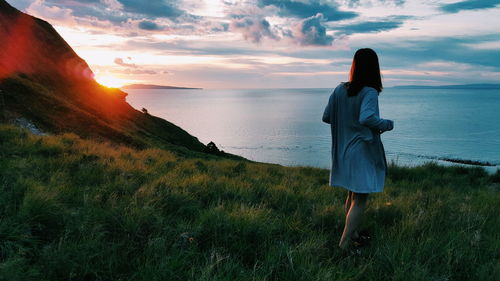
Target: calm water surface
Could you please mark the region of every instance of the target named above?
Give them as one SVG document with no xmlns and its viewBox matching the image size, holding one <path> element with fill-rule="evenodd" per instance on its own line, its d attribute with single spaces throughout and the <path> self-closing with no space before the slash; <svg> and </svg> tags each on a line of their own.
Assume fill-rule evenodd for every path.
<svg viewBox="0 0 500 281">
<path fill-rule="evenodd" d="M 331 140 L 329 126 L 321 122 L 321 116 L 332 89 L 252 89 L 222 90 L 128 90 L 127 101 L 137 109 L 146 108 L 152 114 L 163 118 L 181 127 L 205 144 L 212 141 L 222 150 L 245 157 L 252 160 L 289 165 L 303 165 L 328 168 L 330 164 L 330 150 Z M 386 88 L 379 97 L 381 117 L 394 120 L 395 130 L 382 135 L 388 159 L 398 164 L 412 166 L 432 161 L 447 164 L 438 158 L 448 158 L 489 162 L 498 166 L 487 169 L 494 170 L 500 168 L 500 90 L 440 89 L 408 89 Z"/>
</svg>

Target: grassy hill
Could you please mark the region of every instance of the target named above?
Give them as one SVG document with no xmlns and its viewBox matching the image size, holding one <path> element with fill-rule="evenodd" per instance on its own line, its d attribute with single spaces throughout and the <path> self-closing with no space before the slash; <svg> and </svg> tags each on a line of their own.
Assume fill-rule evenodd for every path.
<svg viewBox="0 0 500 281">
<path fill-rule="evenodd" d="M 101 86 L 93 78 L 93 73 L 85 61 L 80 58 L 50 24 L 42 20 L 23 13 L 10 6 L 6 1 L 0 0 L 0 63 L 0 103 L 3 99 L 5 106 L 5 116 L 12 121 L 21 117 L 26 118 L 44 131 L 53 133 L 72 132 L 82 137 L 103 139 L 140 148 L 151 147 L 160 147 L 181 151 L 187 150 L 204 152 L 208 149 L 195 138 L 180 128 L 169 122 L 134 109 L 125 101 L 126 93 L 118 89 L 112 89 Z"/>
<path fill-rule="evenodd" d="M 312 168 L 293 168 L 212 157 L 208 158 L 195 153 L 180 156 L 166 150 L 152 148 L 141 150 L 115 144 L 82 139 L 74 134 L 35 136 L 19 128 L 1 125 L 0 133 L 0 280 L 281 280 L 495 280 L 500 274 L 500 223 L 498 213 L 500 173 L 490 176 L 481 168 L 443 167 L 431 164 L 415 168 L 391 167 L 385 191 L 370 198 L 363 228 L 373 236 L 372 244 L 363 250 L 361 256 L 347 256 L 339 252 L 336 246 L 343 226 L 343 203 L 345 191 L 327 186 L 328 170 Z"/>
</svg>

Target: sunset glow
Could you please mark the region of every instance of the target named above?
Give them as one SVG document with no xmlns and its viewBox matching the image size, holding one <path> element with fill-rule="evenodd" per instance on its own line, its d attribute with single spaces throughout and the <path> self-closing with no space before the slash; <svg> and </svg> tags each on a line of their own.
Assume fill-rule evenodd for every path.
<svg viewBox="0 0 500 281">
<path fill-rule="evenodd" d="M 130 82 L 210 88 L 301 87 L 334 87 L 338 82 L 346 80 L 352 56 L 357 48 L 372 47 L 379 55 L 386 86 L 410 84 L 430 84 L 496 83 L 500 74 L 500 33 L 495 22 L 500 15 L 500 1 L 463 1 L 371 0 L 351 1 L 329 0 L 267 0 L 229 1 L 213 0 L 153 1 L 138 5 L 135 1 L 123 0 L 68 1 L 40 0 L 35 1 L 13 0 L 9 3 L 20 9 L 50 22 L 83 59 L 87 61 L 101 83 L 110 86 L 119 86 Z"/>
<path fill-rule="evenodd" d="M 119 88 L 123 86 L 132 83 L 129 81 L 124 79 L 118 78 L 111 76 L 96 76 L 95 79 L 98 83 L 104 86 L 114 88 Z"/>
</svg>

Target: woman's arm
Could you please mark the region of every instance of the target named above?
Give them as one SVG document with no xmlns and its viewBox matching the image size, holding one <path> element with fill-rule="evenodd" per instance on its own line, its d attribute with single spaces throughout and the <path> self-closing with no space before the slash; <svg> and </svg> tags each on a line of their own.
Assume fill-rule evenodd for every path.
<svg viewBox="0 0 500 281">
<path fill-rule="evenodd" d="M 378 94 L 375 90 L 369 90 L 369 92 L 365 94 L 361 103 L 359 119 L 359 123 L 372 129 L 378 130 L 382 132 L 389 131 L 393 129 L 394 124 L 392 120 L 383 119 L 379 117 Z"/>
<path fill-rule="evenodd" d="M 326 123 L 331 124 L 331 114 L 333 103 L 333 98 L 334 94 L 331 94 L 327 105 L 325 109 L 323 114 L 322 121 Z"/>
</svg>

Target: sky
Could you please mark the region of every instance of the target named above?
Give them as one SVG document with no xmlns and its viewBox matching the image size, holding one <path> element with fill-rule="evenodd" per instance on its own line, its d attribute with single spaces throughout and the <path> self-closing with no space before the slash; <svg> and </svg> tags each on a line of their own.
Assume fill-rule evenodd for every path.
<svg viewBox="0 0 500 281">
<path fill-rule="evenodd" d="M 378 54 L 385 87 L 401 85 L 442 85 L 476 83 L 500 83 L 500 0 L 447 0 L 443 1 L 425 0 L 155 0 L 6 0 L 20 10 L 50 22 L 80 56 L 88 62 L 98 81 L 105 85 L 118 87 L 127 84 L 140 83 L 208 88 L 331 88 L 343 81 L 347 81 L 353 54 L 358 48 L 373 48 Z"/>
</svg>

